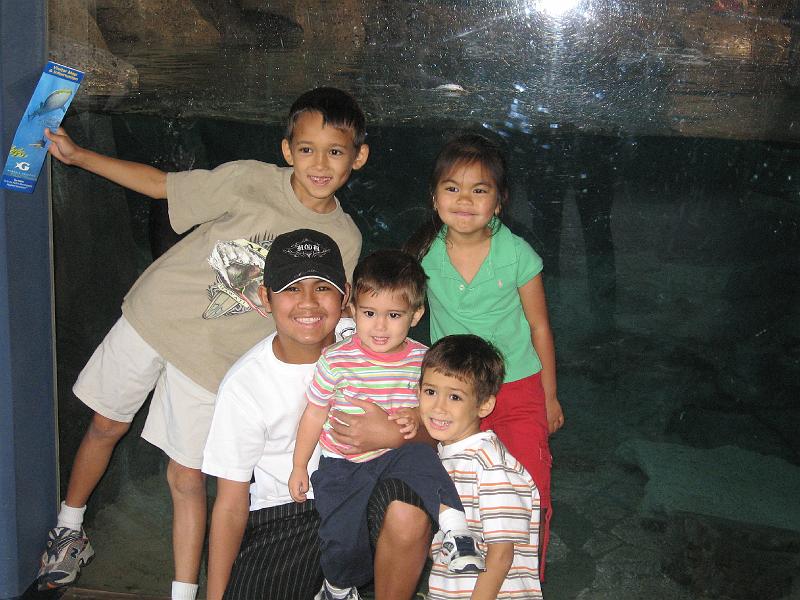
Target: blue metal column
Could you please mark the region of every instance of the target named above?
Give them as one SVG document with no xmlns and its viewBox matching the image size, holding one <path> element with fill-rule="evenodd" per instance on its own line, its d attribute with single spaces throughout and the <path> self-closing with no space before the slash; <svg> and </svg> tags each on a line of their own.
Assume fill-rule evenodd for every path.
<svg viewBox="0 0 800 600">
<path fill-rule="evenodd" d="M 33 580 L 48 529 L 53 525 L 58 499 L 54 388 L 49 180 L 46 165 L 33 195 L 0 189 L 0 599 L 18 598 Z M 29 0 L 4 7 L 0 13 L 0 121 L 2 125 L 2 165 L 7 155 L 15 130 L 46 61 L 46 0 Z"/>
</svg>

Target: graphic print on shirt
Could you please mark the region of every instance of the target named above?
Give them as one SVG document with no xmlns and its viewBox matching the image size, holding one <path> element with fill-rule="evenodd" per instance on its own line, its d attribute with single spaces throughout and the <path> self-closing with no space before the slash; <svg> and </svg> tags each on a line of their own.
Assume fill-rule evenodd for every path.
<svg viewBox="0 0 800 600">
<path fill-rule="evenodd" d="M 219 241 L 215 244 L 208 261 L 216 273 L 215 282 L 208 287 L 209 304 L 203 314 L 203 319 L 215 319 L 225 316 L 243 314 L 253 309 L 257 311 L 263 316 L 267 315 L 258 296 L 258 289 L 262 282 L 265 259 L 275 235 L 262 234 L 248 240 L 240 239 L 229 241 Z"/>
</svg>

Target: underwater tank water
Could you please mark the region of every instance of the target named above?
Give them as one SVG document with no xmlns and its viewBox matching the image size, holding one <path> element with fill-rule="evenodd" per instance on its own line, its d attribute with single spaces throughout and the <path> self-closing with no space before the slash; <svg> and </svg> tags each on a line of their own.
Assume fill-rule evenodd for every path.
<svg viewBox="0 0 800 600">
<path fill-rule="evenodd" d="M 716 0 L 678 3 L 568 0 L 323 2 L 51 0 L 50 18 L 52 57 L 90 73 L 63 124 L 78 143 L 98 151 L 172 170 L 208 168 L 243 157 L 283 164 L 279 151 L 283 120 L 293 98 L 312 86 L 333 85 L 352 91 L 367 111 L 370 160 L 337 195 L 362 231 L 365 251 L 403 244 L 427 207 L 427 175 L 442 141 L 458 129 L 480 130 L 502 143 L 512 169 L 512 202 L 504 220 L 542 255 L 549 308 L 556 339 L 559 393 L 567 425 L 552 438 L 554 518 L 545 594 L 550 599 L 800 599 L 800 200 L 800 1 Z M 166 223 L 165 207 L 79 170 L 53 162 L 53 204 L 61 471 L 63 488 L 90 413 L 70 392 L 78 372 L 119 314 L 120 300 L 141 271 L 177 238 Z M 162 454 L 137 436 L 145 416 L 140 413 L 89 505 L 86 526 L 98 556 L 81 577 L 79 587 L 166 596 L 172 576 L 169 497 Z M 428 338 L 424 324 L 413 333 L 423 342 Z"/>
</svg>

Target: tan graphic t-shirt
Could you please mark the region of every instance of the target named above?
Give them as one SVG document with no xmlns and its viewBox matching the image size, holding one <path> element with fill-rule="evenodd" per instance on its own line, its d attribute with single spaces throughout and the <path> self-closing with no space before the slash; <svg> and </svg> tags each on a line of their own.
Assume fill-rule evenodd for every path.
<svg viewBox="0 0 800 600">
<path fill-rule="evenodd" d="M 156 261 L 140 276 L 124 299 L 122 312 L 137 332 L 164 358 L 197 383 L 214 393 L 230 366 L 251 347 L 274 331 L 274 321 L 261 307 L 257 293 L 266 254 L 273 239 L 279 234 L 301 228 L 315 229 L 332 237 L 340 248 L 349 280 L 361 251 L 361 235 L 355 224 L 338 203 L 332 212 L 320 215 L 301 204 L 290 186 L 291 169 L 254 161 L 237 161 L 224 164 L 211 171 L 197 170 L 168 174 L 167 183 L 170 223 L 177 233 L 182 233 L 197 225 L 193 231 Z"/>
</svg>

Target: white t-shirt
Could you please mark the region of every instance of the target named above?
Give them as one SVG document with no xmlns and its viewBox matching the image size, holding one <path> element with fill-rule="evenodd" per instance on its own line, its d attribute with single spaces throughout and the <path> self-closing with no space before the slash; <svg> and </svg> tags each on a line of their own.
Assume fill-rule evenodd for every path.
<svg viewBox="0 0 800 600">
<path fill-rule="evenodd" d="M 273 349 L 274 332 L 242 356 L 231 368 L 220 385 L 211 427 L 204 451 L 202 470 L 205 474 L 241 482 L 255 480 L 250 487 L 250 511 L 293 502 L 287 484 L 292 468 L 292 461 L 298 423 L 306 404 L 305 393 L 313 376 L 315 364 L 287 364 L 276 358 Z M 308 464 L 309 476 L 317 469 L 319 458 L 318 446 Z"/>
</svg>

